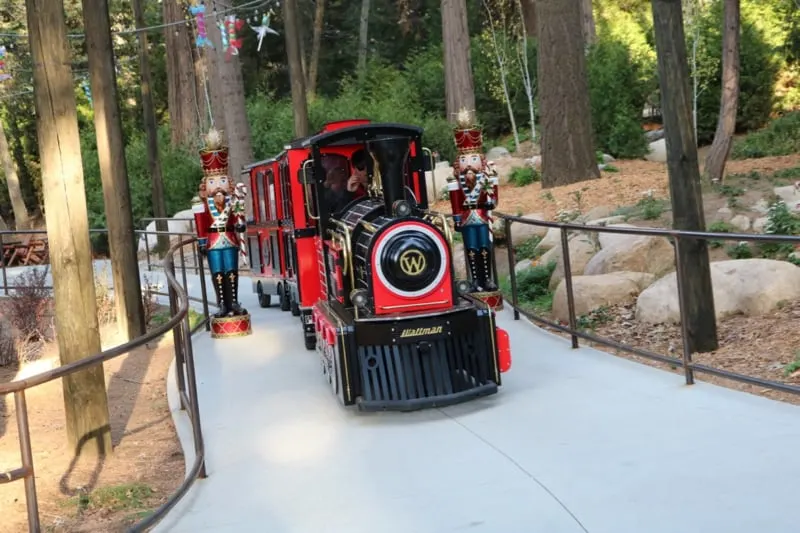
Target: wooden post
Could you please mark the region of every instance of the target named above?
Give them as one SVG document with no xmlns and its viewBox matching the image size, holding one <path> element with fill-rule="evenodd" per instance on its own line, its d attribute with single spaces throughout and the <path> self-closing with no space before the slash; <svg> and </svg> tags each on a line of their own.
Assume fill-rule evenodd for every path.
<svg viewBox="0 0 800 533">
<path fill-rule="evenodd" d="M 76 106 L 63 6 L 61 2 L 50 0 L 26 0 L 28 27 L 34 74 L 34 93 L 47 229 L 54 289 L 56 330 L 61 364 L 67 364 L 98 353 L 101 349 L 85 193 Z M 63 378 L 67 436 L 76 455 L 104 455 L 112 450 L 107 397 L 103 368 L 101 364 Z"/>
<path fill-rule="evenodd" d="M 138 31 L 140 72 L 141 78 L 141 94 L 145 129 L 147 137 L 147 146 L 149 169 L 152 187 L 153 213 L 155 218 L 163 218 L 167 217 L 162 170 L 159 155 L 157 127 L 151 89 L 151 74 L 148 56 L 148 40 L 146 31 Z M 144 18 L 141 0 L 132 0 L 136 29 L 145 28 Z M 158 239 L 159 255 L 164 254 L 169 246 L 168 236 L 159 234 Z M 168 229 L 167 221 L 157 221 L 156 229 L 165 233 Z"/>
<path fill-rule="evenodd" d="M 124 146 L 122 126 L 118 103 L 113 51 L 110 30 L 108 0 L 83 0 L 83 12 L 86 42 L 91 80 L 98 154 L 103 190 L 112 268 L 117 323 L 120 331 L 130 340 L 145 333 L 144 314 L 139 270 Z"/>
<path fill-rule="evenodd" d="M 306 97 L 305 82 L 301 59 L 298 25 L 297 8 L 295 0 L 284 0 L 283 4 L 284 28 L 292 97 L 294 116 L 294 132 L 296 138 L 304 137 L 309 134 L 308 115 L 308 109 Z"/>
<path fill-rule="evenodd" d="M 689 73 L 680 0 L 652 0 L 652 6 L 665 137 L 674 229 L 704 231 L 705 227 L 698 156 L 692 118 L 692 95 L 689 84 Z M 682 280 L 685 315 L 688 328 L 690 352 L 706 352 L 718 349 L 717 330 L 707 243 L 703 240 L 682 239 L 678 260 L 684 266 Z"/>
</svg>

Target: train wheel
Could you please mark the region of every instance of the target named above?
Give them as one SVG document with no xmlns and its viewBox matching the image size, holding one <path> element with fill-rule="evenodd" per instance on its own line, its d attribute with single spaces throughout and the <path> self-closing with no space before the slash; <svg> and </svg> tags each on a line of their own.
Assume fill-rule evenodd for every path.
<svg viewBox="0 0 800 533">
<path fill-rule="evenodd" d="M 257 284 L 256 290 L 258 297 L 260 307 L 265 308 L 269 307 L 271 303 L 271 298 L 269 294 L 264 294 L 262 283 L 259 281 Z"/>
<path fill-rule="evenodd" d="M 291 302 L 291 312 L 293 316 L 300 316 L 300 309 L 298 303 L 293 300 Z"/>
<path fill-rule="evenodd" d="M 315 350 L 316 348 L 316 335 L 310 335 L 306 334 L 305 337 L 305 346 L 307 350 Z"/>
<path fill-rule="evenodd" d="M 283 283 L 278 285 L 278 290 L 280 306 L 281 311 L 289 311 L 290 307 L 289 292 L 285 283 Z"/>
</svg>

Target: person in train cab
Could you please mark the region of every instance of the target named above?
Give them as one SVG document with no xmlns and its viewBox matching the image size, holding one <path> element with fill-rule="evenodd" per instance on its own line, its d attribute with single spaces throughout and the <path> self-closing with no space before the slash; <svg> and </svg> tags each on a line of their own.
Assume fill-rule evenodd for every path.
<svg viewBox="0 0 800 533">
<path fill-rule="evenodd" d="M 358 149 L 351 157 L 351 164 L 353 171 L 347 183 L 347 189 L 352 195 L 352 199 L 359 198 L 366 194 L 367 180 L 366 153 L 363 149 Z"/>
<path fill-rule="evenodd" d="M 323 154 L 321 162 L 326 176 L 323 186 L 325 188 L 324 195 L 326 205 L 329 207 L 331 213 L 335 213 L 345 207 L 352 199 L 352 193 L 348 191 L 348 184 L 349 180 L 347 170 L 347 159 L 343 156 L 336 154 Z"/>
</svg>

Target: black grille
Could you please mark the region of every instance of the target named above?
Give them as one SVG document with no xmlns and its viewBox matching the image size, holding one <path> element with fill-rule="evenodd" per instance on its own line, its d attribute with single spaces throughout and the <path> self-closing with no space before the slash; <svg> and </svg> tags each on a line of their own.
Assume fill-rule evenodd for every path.
<svg viewBox="0 0 800 533">
<path fill-rule="evenodd" d="M 452 404 L 474 397 L 497 392 L 494 353 L 480 330 L 470 334 L 430 341 L 398 345 L 374 345 L 360 346 L 358 352 L 362 389 L 360 407 L 365 410 L 408 410 Z"/>
</svg>

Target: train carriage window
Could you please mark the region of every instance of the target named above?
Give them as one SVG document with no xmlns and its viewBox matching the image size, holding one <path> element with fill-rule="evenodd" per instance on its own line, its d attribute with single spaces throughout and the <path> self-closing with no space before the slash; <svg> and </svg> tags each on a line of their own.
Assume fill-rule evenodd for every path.
<svg viewBox="0 0 800 533">
<path fill-rule="evenodd" d="M 259 221 L 263 222 L 263 221 L 267 220 L 266 205 L 264 186 L 264 172 L 260 171 L 257 175 L 256 180 L 258 203 Z"/>
<path fill-rule="evenodd" d="M 268 191 L 269 209 L 269 218 L 272 220 L 277 220 L 277 208 L 276 203 L 275 192 L 274 173 L 270 170 L 268 170 L 266 178 Z"/>
<path fill-rule="evenodd" d="M 283 211 L 283 216 L 286 218 L 293 218 L 294 215 L 292 211 L 291 184 L 290 184 L 288 164 L 286 161 L 282 161 L 280 167 L 280 182 Z"/>
</svg>

